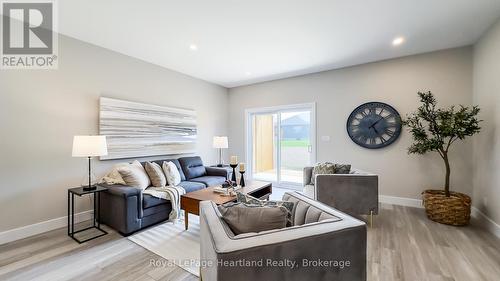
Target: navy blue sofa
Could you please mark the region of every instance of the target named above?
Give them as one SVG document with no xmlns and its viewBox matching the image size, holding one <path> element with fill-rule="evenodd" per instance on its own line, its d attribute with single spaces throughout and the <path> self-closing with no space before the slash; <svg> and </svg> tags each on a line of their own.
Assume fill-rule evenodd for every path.
<svg viewBox="0 0 500 281">
<path fill-rule="evenodd" d="M 141 190 L 134 187 L 122 185 L 102 185 L 108 188 L 108 191 L 102 193 L 99 206 L 100 210 L 100 222 L 105 224 L 113 228 L 124 235 L 128 235 L 138 230 L 158 223 L 167 220 L 172 209 L 170 201 L 157 198 L 147 194 L 143 194 Z M 204 166 L 201 158 L 197 156 L 193 157 L 185 157 L 177 159 L 170 159 L 153 161 L 161 166 L 164 161 L 172 161 L 177 167 L 181 176 L 181 181 L 180 185 L 188 192 L 199 190 L 211 186 L 215 186 L 224 183 L 229 176 L 228 171 L 225 169 Z"/>
</svg>

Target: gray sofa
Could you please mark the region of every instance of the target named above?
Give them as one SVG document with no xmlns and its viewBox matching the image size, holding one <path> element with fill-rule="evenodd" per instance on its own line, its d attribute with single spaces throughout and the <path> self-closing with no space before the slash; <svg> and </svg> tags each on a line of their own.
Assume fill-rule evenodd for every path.
<svg viewBox="0 0 500 281">
<path fill-rule="evenodd" d="M 350 174 L 320 174 L 316 175 L 316 185 L 310 185 L 312 175 L 313 167 L 304 167 L 303 174 L 304 194 L 311 198 L 326 204 L 354 216 L 359 215 L 370 215 L 370 221 L 372 222 L 373 218 L 372 216 L 378 214 L 378 175 L 359 170 L 353 169 Z"/>
<path fill-rule="evenodd" d="M 201 276 L 203 281 L 276 280 L 344 280 L 361 281 L 366 280 L 366 265 L 367 235 L 365 223 L 361 221 L 296 192 L 284 194 L 283 200 L 296 202 L 293 212 L 294 226 L 280 229 L 265 231 L 258 233 L 246 233 L 235 236 L 221 217 L 216 205 L 209 201 L 200 202 L 201 252 L 201 260 L 205 262 L 201 268 Z M 283 266 L 271 266 L 272 262 L 283 262 L 288 261 L 297 262 L 297 267 Z M 319 260 L 324 264 L 318 265 Z"/>
<path fill-rule="evenodd" d="M 138 230 L 158 223 L 167 220 L 172 208 L 170 201 L 157 198 L 147 194 L 143 194 L 141 190 L 132 186 L 116 185 L 102 185 L 109 189 L 101 194 L 100 207 L 101 212 L 100 221 L 118 231 L 124 235 L 128 235 Z M 177 159 L 170 159 L 153 161 L 161 166 L 164 161 L 172 161 L 177 167 L 181 176 L 181 181 L 180 185 L 188 192 L 199 190 L 208 187 L 222 184 L 228 177 L 228 173 L 226 169 L 217 168 L 204 166 L 201 158 L 196 156 L 194 157 L 185 157 Z"/>
</svg>

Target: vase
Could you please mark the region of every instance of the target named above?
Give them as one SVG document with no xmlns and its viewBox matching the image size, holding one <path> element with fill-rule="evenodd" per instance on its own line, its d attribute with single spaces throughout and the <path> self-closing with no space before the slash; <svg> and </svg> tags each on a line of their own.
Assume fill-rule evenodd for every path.
<svg viewBox="0 0 500 281">
<path fill-rule="evenodd" d="M 428 218 L 439 223 L 456 226 L 464 226 L 469 224 L 471 211 L 471 199 L 468 195 L 457 192 L 450 192 L 450 197 L 447 197 L 444 190 L 425 190 L 422 194 L 423 203 Z"/>
</svg>

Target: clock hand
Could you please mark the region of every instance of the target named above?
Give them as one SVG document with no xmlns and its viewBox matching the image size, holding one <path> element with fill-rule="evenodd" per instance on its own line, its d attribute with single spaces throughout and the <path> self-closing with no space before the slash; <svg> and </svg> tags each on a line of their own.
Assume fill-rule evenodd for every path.
<svg viewBox="0 0 500 281">
<path fill-rule="evenodd" d="M 373 129 L 374 129 L 374 131 L 378 134 L 379 134 L 378 130 L 374 127 L 370 127 Z"/>
<path fill-rule="evenodd" d="M 375 122 L 370 126 L 368 127 L 371 128 L 375 128 L 373 127 L 383 119 L 385 118 L 383 117 L 380 118 L 380 119 Z"/>
</svg>

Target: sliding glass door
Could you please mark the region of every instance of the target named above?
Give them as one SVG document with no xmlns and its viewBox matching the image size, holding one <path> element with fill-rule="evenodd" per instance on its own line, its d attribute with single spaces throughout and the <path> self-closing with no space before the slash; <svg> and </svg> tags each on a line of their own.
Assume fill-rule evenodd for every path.
<svg viewBox="0 0 500 281">
<path fill-rule="evenodd" d="M 281 182 L 301 184 L 303 179 L 303 168 L 312 164 L 312 146 L 310 132 L 311 134 L 311 111 L 291 111 L 280 113 L 280 138 L 279 142 L 280 156 L 280 163 L 279 176 Z"/>
<path fill-rule="evenodd" d="M 308 166 L 315 162 L 314 119 L 314 104 L 308 104 L 306 105 L 299 105 L 257 109 L 249 110 L 247 114 L 248 122 L 247 126 L 248 130 L 247 153 L 251 164 L 250 171 L 253 179 L 273 182 L 279 186 L 290 187 L 300 187 L 302 183 L 302 171 L 305 166 Z"/>
</svg>

